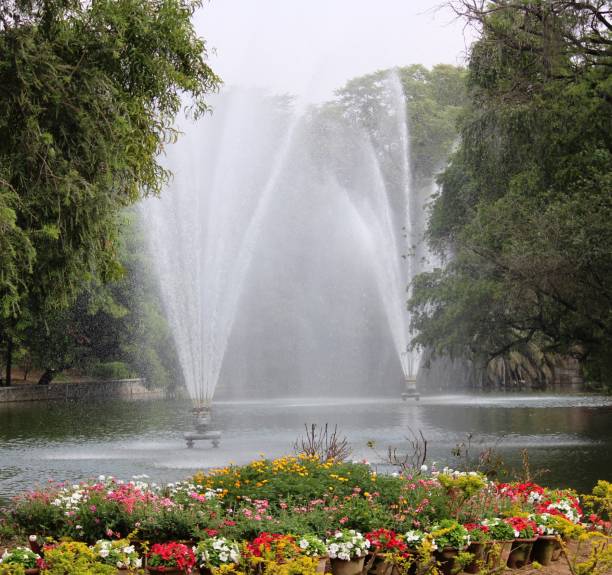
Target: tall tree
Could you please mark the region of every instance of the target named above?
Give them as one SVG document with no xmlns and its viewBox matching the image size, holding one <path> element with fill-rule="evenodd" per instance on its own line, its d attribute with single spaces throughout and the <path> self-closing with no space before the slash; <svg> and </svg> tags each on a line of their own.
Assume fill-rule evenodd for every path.
<svg viewBox="0 0 612 575">
<path fill-rule="evenodd" d="M 471 50 L 468 83 L 472 103 L 461 122 L 461 144 L 440 179 L 441 189 L 432 210 L 429 228 L 430 243 L 450 260 L 444 268 L 418 277 L 410 305 L 414 315 L 414 326 L 420 333 L 414 343 L 435 348 L 439 352 L 478 358 L 485 364 L 521 351 L 534 357 L 534 344 L 540 351 L 574 355 L 582 361 L 590 378 L 599 381 L 612 378 L 612 80 L 612 28 L 610 2 L 598 1 L 534 0 L 529 2 L 460 0 L 454 3 L 456 11 L 477 27 L 480 36 Z"/>
<path fill-rule="evenodd" d="M 199 0 L 11 0 L 0 4 L 0 248 L 0 344 L 10 351 L 13 338 L 30 317 L 39 320 L 49 311 L 68 307 L 89 280 L 106 281 L 121 275 L 117 244 L 121 210 L 146 195 L 158 193 L 169 174 L 157 161 L 165 144 L 178 136 L 172 124 L 186 97 L 191 99 L 190 110 L 197 115 L 207 110 L 205 96 L 220 82 L 206 62 L 206 43 L 195 34 L 190 17 L 200 4 Z"/>
</svg>

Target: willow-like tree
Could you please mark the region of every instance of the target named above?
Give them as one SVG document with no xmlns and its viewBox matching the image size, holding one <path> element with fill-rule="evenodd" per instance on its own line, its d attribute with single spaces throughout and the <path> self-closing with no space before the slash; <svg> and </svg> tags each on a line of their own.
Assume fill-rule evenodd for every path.
<svg viewBox="0 0 612 575">
<path fill-rule="evenodd" d="M 104 282 L 121 274 L 117 245 L 122 209 L 147 195 L 158 193 L 169 175 L 157 161 L 163 146 L 177 136 L 172 122 L 186 100 L 193 115 L 207 111 L 205 96 L 217 87 L 219 80 L 208 65 L 205 41 L 196 35 L 190 18 L 201 2 L 193 0 L 10 0 L 0 3 L 0 343 L 8 353 L 5 383 L 10 383 L 11 345 L 31 319 L 70 305 L 90 280 Z"/>
<path fill-rule="evenodd" d="M 590 378 L 598 382 L 612 379 L 612 111 L 612 29 L 610 2 L 553 0 L 515 1 L 456 0 L 453 5 L 478 31 L 479 37 L 471 50 L 468 81 L 471 103 L 461 123 L 461 144 L 440 180 L 441 191 L 434 204 L 428 232 L 433 246 L 451 258 L 446 268 L 418 277 L 411 303 L 415 327 L 420 333 L 415 342 L 440 352 L 477 358 L 485 363 L 523 353 L 525 358 L 552 353 L 572 355 L 582 361 Z"/>
</svg>

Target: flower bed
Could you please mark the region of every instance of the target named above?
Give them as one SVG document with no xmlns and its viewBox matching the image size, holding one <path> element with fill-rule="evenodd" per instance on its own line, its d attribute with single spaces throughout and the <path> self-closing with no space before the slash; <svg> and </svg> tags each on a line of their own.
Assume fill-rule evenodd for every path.
<svg viewBox="0 0 612 575">
<path fill-rule="evenodd" d="M 379 475 L 364 463 L 320 462 L 317 458 L 301 456 L 270 461 L 262 459 L 245 466 L 232 466 L 197 475 L 186 481 L 162 486 L 138 480 L 124 482 L 108 476 L 73 485 L 61 484 L 17 496 L 4 519 L 24 541 L 30 536 L 33 547 L 46 540 L 57 541 L 69 539 L 87 544 L 78 548 L 46 547 L 42 572 L 55 573 L 48 559 L 71 552 L 80 561 L 136 571 L 145 564 L 162 572 L 175 568 L 184 573 L 200 569 L 204 572 L 315 573 L 322 558 L 345 561 L 367 557 L 388 562 L 400 573 L 416 563 L 435 565 L 436 553 L 455 548 L 460 565 L 469 561 L 462 556 L 471 544 L 536 538 L 540 536 L 581 537 L 593 532 L 609 544 L 609 484 L 600 481 L 597 493 L 587 499 L 589 513 L 583 513 L 578 495 L 571 491 L 548 489 L 530 482 L 496 483 L 475 472 L 447 470 L 400 475 Z M 0 561 L 0 574 L 6 571 L 7 560 Z"/>
</svg>

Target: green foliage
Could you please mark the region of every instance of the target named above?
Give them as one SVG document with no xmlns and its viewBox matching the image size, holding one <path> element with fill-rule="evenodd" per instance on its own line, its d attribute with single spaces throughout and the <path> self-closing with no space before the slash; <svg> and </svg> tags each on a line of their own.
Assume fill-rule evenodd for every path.
<svg viewBox="0 0 612 575">
<path fill-rule="evenodd" d="M 445 267 L 416 278 L 410 307 L 417 336 L 413 343 L 433 348 L 438 354 L 462 355 L 486 364 L 496 357 L 512 358 L 506 365 L 514 382 L 524 378 L 546 383 L 559 354 L 581 358 L 591 379 L 602 382 L 612 374 L 608 350 L 612 344 L 612 194 L 612 110 L 609 43 L 610 33 L 593 14 L 608 18 L 588 2 L 579 6 L 554 0 L 550 2 L 520 3 L 500 2 L 498 9 L 480 12 L 459 1 L 467 16 L 480 22 L 483 32 L 471 51 L 468 81 L 471 103 L 461 121 L 461 143 L 440 180 L 441 190 L 433 205 L 429 227 L 430 244 L 440 253 L 452 257 Z M 602 40 L 594 54 L 581 24 L 589 17 Z"/>
<path fill-rule="evenodd" d="M 113 362 L 99 363 L 93 366 L 91 370 L 91 374 L 92 376 L 104 379 L 126 379 L 133 377 L 133 373 L 130 369 L 128 365 L 120 361 L 111 361 Z"/>
<path fill-rule="evenodd" d="M 429 70 L 420 64 L 395 69 L 401 83 L 406 103 L 406 113 L 410 127 L 411 172 L 418 178 L 429 179 L 437 172 L 446 160 L 457 138 L 457 121 L 466 102 L 465 72 L 462 68 L 446 65 L 438 65 Z M 383 148 L 385 143 L 374 129 L 378 116 L 383 112 L 385 91 L 391 88 L 383 82 L 391 70 L 383 70 L 375 73 L 351 80 L 341 89 L 336 92 L 336 101 L 344 117 L 364 128 L 373 137 L 377 149 Z"/>
<path fill-rule="evenodd" d="M 52 369 L 55 376 L 68 368 L 95 377 L 118 379 L 139 376 L 145 377 L 149 385 L 156 387 L 167 387 L 173 382 L 169 373 L 178 373 L 172 338 L 162 312 L 161 303 L 149 263 L 141 221 L 133 212 L 123 214 L 119 257 L 125 272 L 122 277 L 103 286 L 94 281 L 85 287 L 74 303 L 66 309 L 48 311 L 29 320 L 21 331 L 16 360 L 27 361 L 33 368 Z"/>
<path fill-rule="evenodd" d="M 16 565 L 21 565 L 25 568 L 30 569 L 35 568 L 39 565 L 37 563 L 40 556 L 35 553 L 28 547 L 17 546 L 9 551 L 4 552 L 0 558 L 0 562 L 3 564 Z"/>
<path fill-rule="evenodd" d="M 45 550 L 45 562 L 47 566 L 44 571 L 45 575 L 115 575 L 116 571 L 116 566 L 106 565 L 99 562 L 94 551 L 85 544 L 76 542 L 63 542 Z"/>
<path fill-rule="evenodd" d="M 109 0 L 89 3 L 76 0 L 7 2 L 0 9 L 0 148 L 0 321 L 0 339 L 15 337 L 29 322 L 44 323 L 48 318 L 42 316 L 70 306 L 86 286 L 120 278 L 123 272 L 120 260 L 119 234 L 123 209 L 146 195 L 157 194 L 170 174 L 157 162 L 165 144 L 178 136 L 172 124 L 185 96 L 191 98 L 191 109 L 196 115 L 208 110 L 204 98 L 220 82 L 206 63 L 205 42 L 195 35 L 190 16 L 200 3 L 196 0 Z"/>
<path fill-rule="evenodd" d="M 439 549 L 449 548 L 462 549 L 467 546 L 467 543 L 469 536 L 468 530 L 456 521 L 450 519 L 446 519 L 433 526 L 431 534 Z"/>
</svg>

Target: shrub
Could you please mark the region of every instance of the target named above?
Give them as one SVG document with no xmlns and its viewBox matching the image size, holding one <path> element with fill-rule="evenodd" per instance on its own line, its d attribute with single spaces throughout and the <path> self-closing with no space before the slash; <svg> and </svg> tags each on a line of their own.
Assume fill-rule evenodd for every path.
<svg viewBox="0 0 612 575">
<path fill-rule="evenodd" d="M 96 378 L 113 380 L 120 379 L 127 379 L 132 378 L 133 374 L 130 368 L 126 363 L 119 361 L 115 361 L 109 362 L 95 364 L 91 369 L 91 375 Z"/>
</svg>

